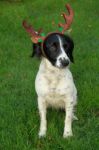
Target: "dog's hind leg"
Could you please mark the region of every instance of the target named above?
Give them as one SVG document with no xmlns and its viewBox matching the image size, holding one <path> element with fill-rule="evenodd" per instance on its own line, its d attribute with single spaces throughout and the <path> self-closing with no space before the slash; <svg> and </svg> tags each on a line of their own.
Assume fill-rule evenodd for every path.
<svg viewBox="0 0 99 150">
<path fill-rule="evenodd" d="M 42 137 L 46 136 L 47 125 L 46 114 L 46 104 L 44 100 L 44 97 L 38 97 L 38 105 L 40 117 L 40 126 L 39 137 Z"/>
</svg>

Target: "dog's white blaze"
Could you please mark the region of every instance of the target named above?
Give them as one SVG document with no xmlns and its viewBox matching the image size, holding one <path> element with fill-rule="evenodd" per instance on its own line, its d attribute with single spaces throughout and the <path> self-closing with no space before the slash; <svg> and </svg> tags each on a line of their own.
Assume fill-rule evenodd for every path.
<svg viewBox="0 0 99 150">
<path fill-rule="evenodd" d="M 62 41 L 58 35 L 57 36 L 59 40 L 59 43 L 61 51 L 61 54 L 57 57 L 56 66 L 60 67 L 61 65 L 60 58 L 63 59 L 69 60 L 70 61 L 68 56 L 67 55 L 64 50 Z"/>
</svg>

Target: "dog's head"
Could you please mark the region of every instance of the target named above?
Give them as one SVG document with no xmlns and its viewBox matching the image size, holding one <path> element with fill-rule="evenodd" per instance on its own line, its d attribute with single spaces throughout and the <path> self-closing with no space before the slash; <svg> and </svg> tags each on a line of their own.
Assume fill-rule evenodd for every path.
<svg viewBox="0 0 99 150">
<path fill-rule="evenodd" d="M 70 62 L 74 62 L 73 56 L 72 52 L 73 52 L 74 45 L 73 41 L 69 36 L 58 33 L 53 33 L 49 35 L 48 35 L 44 41 L 42 45 L 40 43 L 36 44 L 33 45 L 34 50 L 33 53 L 32 57 L 33 56 L 35 55 L 40 56 L 46 56 L 46 57 L 51 63 L 53 65 L 59 68 L 63 68 L 69 65 Z"/>
<path fill-rule="evenodd" d="M 69 14 L 67 15 L 66 13 L 62 13 L 62 15 L 65 21 L 65 23 L 60 23 L 58 24 L 59 28 L 59 30 L 54 32 L 49 32 L 45 37 L 45 35 L 42 31 L 42 29 L 35 31 L 33 27 L 27 23 L 28 22 L 24 20 L 23 22 L 23 26 L 27 32 L 28 32 L 31 37 L 31 39 L 34 44 L 33 46 L 34 50 L 32 54 L 33 57 L 35 54 L 40 57 L 41 56 L 43 56 L 47 58 L 51 63 L 53 65 L 57 67 L 61 68 L 65 67 L 69 65 L 70 61 L 73 62 L 73 57 L 72 53 L 74 46 L 74 44 L 71 38 L 68 36 L 64 34 L 66 30 L 68 30 L 71 24 L 72 24 L 74 13 L 70 5 L 68 4 L 66 4 L 66 8 L 67 8 Z"/>
</svg>

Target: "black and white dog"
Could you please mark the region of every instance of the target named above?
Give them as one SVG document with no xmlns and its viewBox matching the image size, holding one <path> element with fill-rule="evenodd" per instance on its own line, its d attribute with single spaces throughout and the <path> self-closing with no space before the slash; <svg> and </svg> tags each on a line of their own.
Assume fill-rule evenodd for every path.
<svg viewBox="0 0 99 150">
<path fill-rule="evenodd" d="M 74 107 L 76 105 L 77 101 L 76 102 L 77 96 L 77 92 L 76 88 L 74 84 L 72 75 L 69 69 L 69 66 L 70 62 L 74 62 L 73 58 L 73 54 L 72 54 L 74 46 L 73 40 L 68 36 L 57 33 L 53 33 L 49 35 L 48 35 L 46 39 L 45 39 L 42 47 L 40 43 L 36 44 L 34 44 L 34 48 L 32 56 L 37 55 L 37 56 L 41 56 L 41 62 L 38 73 L 37 74 L 35 82 L 35 86 L 38 97 L 38 106 L 41 120 L 40 125 L 39 137 L 41 137 L 46 136 L 47 124 L 46 115 L 48 106 L 49 107 L 61 108 L 64 109 L 66 113 L 64 130 L 63 137 L 65 138 L 73 135 L 72 130 L 72 122 L 73 118 L 76 118 L 73 113 Z M 44 57 L 42 52 L 42 48 L 43 48 L 43 52 L 45 53 L 46 57 Z"/>
</svg>

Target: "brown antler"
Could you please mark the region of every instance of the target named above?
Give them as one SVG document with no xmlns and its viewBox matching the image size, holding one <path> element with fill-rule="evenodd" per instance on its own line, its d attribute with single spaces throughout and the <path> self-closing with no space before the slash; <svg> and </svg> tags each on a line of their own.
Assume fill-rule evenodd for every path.
<svg viewBox="0 0 99 150">
<path fill-rule="evenodd" d="M 64 18 L 66 23 L 65 24 L 59 23 L 58 26 L 63 28 L 62 33 L 63 35 L 64 33 L 67 29 L 69 29 L 70 26 L 73 20 L 74 13 L 70 5 L 68 4 L 66 4 L 66 7 L 69 13 L 69 15 L 66 15 L 66 13 L 63 13 L 62 15 Z"/>
<path fill-rule="evenodd" d="M 42 29 L 38 30 L 40 31 L 35 31 L 31 25 L 27 25 L 29 24 L 24 20 L 23 22 L 23 26 L 29 34 L 31 37 L 31 41 L 32 39 L 33 43 L 38 43 L 40 39 L 41 40 L 43 41 L 44 40 L 44 36 L 40 36 L 39 34 L 41 33 Z"/>
</svg>

